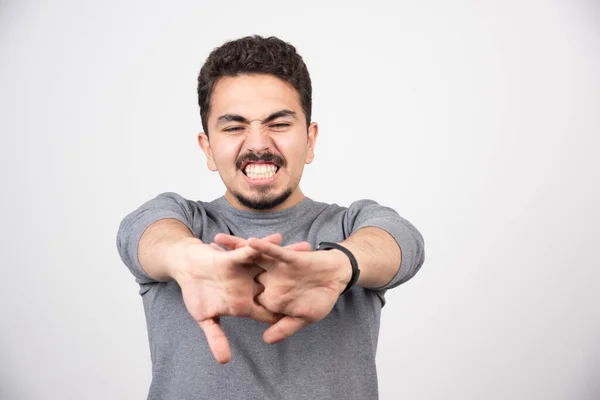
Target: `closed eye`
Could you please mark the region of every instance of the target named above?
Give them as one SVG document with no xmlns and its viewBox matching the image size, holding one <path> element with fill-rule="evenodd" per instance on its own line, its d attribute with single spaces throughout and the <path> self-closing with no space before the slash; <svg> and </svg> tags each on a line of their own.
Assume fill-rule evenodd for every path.
<svg viewBox="0 0 600 400">
<path fill-rule="evenodd" d="M 234 132 L 243 130 L 244 128 L 240 126 L 233 126 L 235 127 L 231 127 L 223 129 L 224 132 Z"/>
<path fill-rule="evenodd" d="M 276 129 L 280 129 L 289 127 L 291 125 L 288 123 L 278 123 L 274 124 L 271 124 L 270 127 Z"/>
</svg>

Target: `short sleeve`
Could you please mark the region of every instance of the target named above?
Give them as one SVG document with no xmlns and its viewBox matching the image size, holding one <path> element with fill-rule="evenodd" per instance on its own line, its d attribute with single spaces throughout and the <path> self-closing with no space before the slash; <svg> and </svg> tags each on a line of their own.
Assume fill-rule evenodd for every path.
<svg viewBox="0 0 600 400">
<path fill-rule="evenodd" d="M 397 286 L 409 280 L 416 274 L 423 264 L 425 259 L 424 248 L 424 240 L 420 232 L 407 220 L 398 215 L 396 211 L 391 208 L 383 206 L 372 200 L 360 200 L 351 204 L 347 211 L 344 223 L 344 227 L 350 234 L 364 227 L 376 227 L 384 230 L 390 234 L 398 244 L 402 252 L 401 263 L 398 271 L 391 281 L 377 290 L 386 290 Z"/>
<path fill-rule="evenodd" d="M 122 260 L 140 284 L 155 282 L 141 267 L 138 257 L 138 247 L 140 239 L 147 228 L 153 223 L 162 219 L 177 219 L 187 226 L 196 237 L 201 237 L 205 213 L 200 203 L 188 200 L 175 193 L 168 192 L 161 194 L 145 203 L 129 214 L 121 221 L 116 238 L 117 249 Z"/>
</svg>

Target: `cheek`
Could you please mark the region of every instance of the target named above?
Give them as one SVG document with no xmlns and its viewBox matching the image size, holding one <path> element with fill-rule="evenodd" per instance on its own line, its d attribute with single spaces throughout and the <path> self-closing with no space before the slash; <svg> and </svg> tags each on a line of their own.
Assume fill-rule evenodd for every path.
<svg viewBox="0 0 600 400">
<path fill-rule="evenodd" d="M 239 155 L 239 151 L 240 147 L 239 140 L 236 141 L 232 140 L 221 140 L 215 143 L 212 151 L 215 162 L 219 168 L 229 169 L 234 164 Z"/>
<path fill-rule="evenodd" d="M 284 138 L 276 143 L 279 150 L 286 159 L 288 163 L 288 167 L 298 168 L 298 164 L 303 164 L 306 155 L 307 145 L 307 140 L 301 137 L 292 137 L 288 138 Z"/>
</svg>

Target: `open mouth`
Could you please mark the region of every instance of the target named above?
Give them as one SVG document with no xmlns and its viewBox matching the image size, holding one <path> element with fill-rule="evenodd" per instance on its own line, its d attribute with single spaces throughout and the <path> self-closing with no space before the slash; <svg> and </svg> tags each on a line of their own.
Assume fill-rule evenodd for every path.
<svg viewBox="0 0 600 400">
<path fill-rule="evenodd" d="M 280 167 L 274 163 L 266 162 L 247 162 L 241 169 L 244 174 L 248 177 L 253 180 L 268 179 L 272 177 L 276 174 Z"/>
</svg>

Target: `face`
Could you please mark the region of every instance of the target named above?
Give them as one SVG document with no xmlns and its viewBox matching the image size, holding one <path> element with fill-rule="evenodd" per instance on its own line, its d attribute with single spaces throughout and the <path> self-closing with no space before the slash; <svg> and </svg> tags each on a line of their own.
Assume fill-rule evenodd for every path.
<svg viewBox="0 0 600 400">
<path fill-rule="evenodd" d="M 199 143 L 206 156 L 209 170 L 218 171 L 227 189 L 225 197 L 236 208 L 255 211 L 274 211 L 292 207 L 304 198 L 299 186 L 304 166 L 313 160 L 315 142 L 318 132 L 317 123 L 312 123 L 307 127 L 298 92 L 285 81 L 270 75 L 255 74 L 220 78 L 211 95 L 210 110 L 207 123 L 210 134 L 200 133 L 198 137 Z"/>
</svg>

